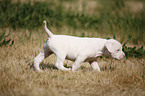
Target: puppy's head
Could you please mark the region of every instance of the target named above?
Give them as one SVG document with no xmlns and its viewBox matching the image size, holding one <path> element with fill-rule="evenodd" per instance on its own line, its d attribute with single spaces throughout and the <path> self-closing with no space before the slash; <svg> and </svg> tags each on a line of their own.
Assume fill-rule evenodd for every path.
<svg viewBox="0 0 145 96">
<path fill-rule="evenodd" d="M 125 54 L 122 50 L 122 46 L 121 43 L 116 40 L 112 39 L 111 39 L 107 40 L 107 42 L 105 44 L 105 54 L 111 56 L 113 58 L 115 58 L 119 60 L 124 58 Z"/>
</svg>

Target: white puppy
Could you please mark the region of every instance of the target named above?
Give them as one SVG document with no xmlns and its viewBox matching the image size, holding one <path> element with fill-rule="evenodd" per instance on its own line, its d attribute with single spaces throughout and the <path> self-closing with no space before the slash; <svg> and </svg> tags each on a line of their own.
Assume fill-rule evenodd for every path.
<svg viewBox="0 0 145 96">
<path fill-rule="evenodd" d="M 42 71 L 39 67 L 40 62 L 45 58 L 49 56 L 53 53 L 57 56 L 56 64 L 55 64 L 58 69 L 63 70 L 70 70 L 69 68 L 65 68 L 63 65 L 65 58 L 70 60 L 75 61 L 72 67 L 72 71 L 73 71 L 77 70 L 78 66 L 79 68 L 81 64 L 83 62 L 89 62 L 93 69 L 96 70 L 100 71 L 100 69 L 98 65 L 96 57 L 103 55 L 110 56 L 119 60 L 123 58 L 125 55 L 123 51 L 122 52 L 122 47 L 120 43 L 117 41 L 113 39 L 105 40 L 107 39 L 95 38 L 84 38 L 71 36 L 61 35 L 53 35 L 48 29 L 46 25 L 46 21 L 43 21 L 45 30 L 48 35 L 48 39 L 45 43 L 43 48 L 39 54 L 34 60 L 34 68 L 39 71 Z"/>
</svg>

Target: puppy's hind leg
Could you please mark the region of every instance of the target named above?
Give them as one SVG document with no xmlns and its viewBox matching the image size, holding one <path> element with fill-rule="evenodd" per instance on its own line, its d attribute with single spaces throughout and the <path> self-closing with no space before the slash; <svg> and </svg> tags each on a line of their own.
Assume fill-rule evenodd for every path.
<svg viewBox="0 0 145 96">
<path fill-rule="evenodd" d="M 38 71 L 42 72 L 42 71 L 39 67 L 39 65 L 43 59 L 44 59 L 52 54 L 53 52 L 52 53 L 48 47 L 47 48 L 46 42 L 43 48 L 40 52 L 34 59 L 34 68 Z"/>
<path fill-rule="evenodd" d="M 65 71 L 69 71 L 71 69 L 69 68 L 65 68 L 63 65 L 63 63 L 65 59 L 66 55 L 58 54 L 57 52 L 56 57 L 57 57 L 56 64 L 55 64 L 58 69 Z"/>
</svg>

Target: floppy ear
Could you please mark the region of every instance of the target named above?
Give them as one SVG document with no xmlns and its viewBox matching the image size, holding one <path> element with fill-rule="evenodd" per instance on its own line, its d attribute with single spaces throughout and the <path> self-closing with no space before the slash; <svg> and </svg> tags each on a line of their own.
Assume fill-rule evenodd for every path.
<svg viewBox="0 0 145 96">
<path fill-rule="evenodd" d="M 108 40 L 105 45 L 107 49 L 109 52 L 113 52 L 114 48 L 113 47 L 113 42 L 110 41 L 112 40 Z"/>
</svg>

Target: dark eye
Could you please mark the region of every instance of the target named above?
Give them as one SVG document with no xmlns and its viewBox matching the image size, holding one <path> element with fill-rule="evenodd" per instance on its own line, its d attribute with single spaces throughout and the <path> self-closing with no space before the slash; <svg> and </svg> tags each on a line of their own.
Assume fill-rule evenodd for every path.
<svg viewBox="0 0 145 96">
<path fill-rule="evenodd" d="M 120 49 L 116 50 L 119 51 L 120 51 Z"/>
</svg>

